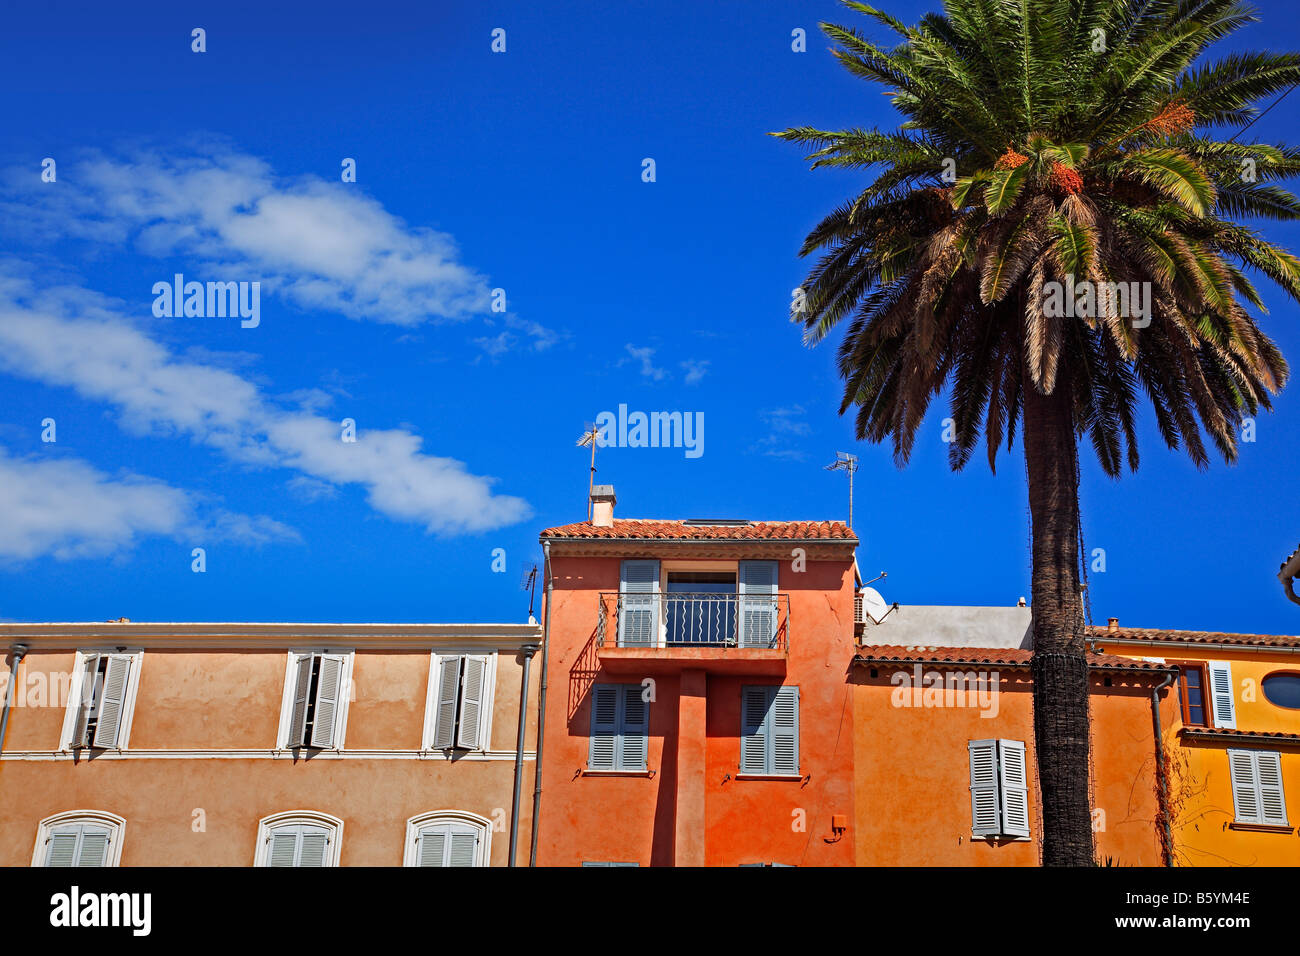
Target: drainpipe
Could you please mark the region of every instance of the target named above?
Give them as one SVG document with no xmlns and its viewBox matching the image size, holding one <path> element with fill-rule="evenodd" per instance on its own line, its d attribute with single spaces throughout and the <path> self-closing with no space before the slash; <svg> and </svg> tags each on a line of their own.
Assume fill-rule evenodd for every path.
<svg viewBox="0 0 1300 956">
<path fill-rule="evenodd" d="M 550 636 L 550 627 L 553 598 L 553 577 L 550 560 L 550 540 L 543 543 L 546 580 L 544 627 L 542 652 L 543 658 L 542 663 L 539 694 L 539 713 L 536 745 L 535 782 L 529 866 L 536 867 L 542 788 L 542 771 L 545 713 L 548 684 L 548 667 Z"/>
<path fill-rule="evenodd" d="M 1152 706 L 1153 724 L 1157 762 L 1156 766 L 1160 815 L 1164 839 L 1162 849 L 1163 866 L 1173 867 L 1172 851 L 1173 847 L 1168 805 L 1168 784 L 1165 772 L 1162 727 L 1159 711 L 1159 693 L 1171 685 L 1178 675 L 1176 672 L 1167 675 L 1162 683 L 1152 689 Z"/>
<path fill-rule="evenodd" d="M 539 646 L 535 644 L 526 644 L 520 648 L 523 658 L 520 701 L 513 791 L 508 865 L 513 868 L 516 864 L 516 853 L 518 830 L 518 821 L 521 792 L 526 726 L 530 663 Z"/>
<path fill-rule="evenodd" d="M 18 666 L 28 650 L 27 646 L 22 644 L 15 644 L 10 649 L 11 662 L 9 670 L 9 680 L 2 711 L 0 715 L 0 752 L 2 752 L 10 710 L 18 679 L 17 674 Z"/>
</svg>

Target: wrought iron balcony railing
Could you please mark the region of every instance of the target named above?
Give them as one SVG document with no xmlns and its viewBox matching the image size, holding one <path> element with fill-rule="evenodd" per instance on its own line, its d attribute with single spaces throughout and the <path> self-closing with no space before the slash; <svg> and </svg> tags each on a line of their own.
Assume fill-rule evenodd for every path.
<svg viewBox="0 0 1300 956">
<path fill-rule="evenodd" d="M 789 594 L 746 595 L 705 592 L 682 592 L 650 594 L 601 592 L 596 644 L 600 647 L 639 648 L 704 647 L 788 650 Z"/>
</svg>

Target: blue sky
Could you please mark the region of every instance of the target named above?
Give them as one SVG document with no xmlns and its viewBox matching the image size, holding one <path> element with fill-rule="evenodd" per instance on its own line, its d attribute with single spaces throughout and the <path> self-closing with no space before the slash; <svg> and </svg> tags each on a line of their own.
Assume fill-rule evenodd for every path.
<svg viewBox="0 0 1300 956">
<path fill-rule="evenodd" d="M 863 573 L 889 572 L 885 597 L 905 603 L 1012 604 L 1029 590 L 1028 520 L 1021 458 L 950 474 L 936 404 L 906 470 L 896 469 L 888 449 L 853 442 L 851 420 L 839 418 L 833 342 L 808 350 L 787 318 L 790 294 L 806 273 L 795 251 L 809 227 L 861 182 L 853 173 L 809 172 L 798 150 L 763 135 L 790 125 L 895 125 L 884 97 L 835 66 L 816 21 L 859 19 L 832 2 L 660 2 L 617 3 L 203 4 L 26 4 L 11 9 L 0 43 L 0 80 L 9 92 L 0 176 L 0 619 L 23 620 L 511 621 L 525 617 L 521 573 L 539 557 L 538 530 L 585 517 L 588 457 L 573 442 L 602 410 L 702 412 L 705 453 L 689 459 L 682 449 L 602 448 L 597 479 L 617 486 L 620 517 L 845 518 L 846 479 L 822 469 L 839 449 L 860 455 L 855 512 Z M 1294 387 L 1282 395 L 1235 466 L 1202 471 L 1158 445 L 1146 413 L 1142 470 L 1113 482 L 1085 459 L 1082 499 L 1087 547 L 1106 549 L 1106 573 L 1092 573 L 1092 615 L 1138 626 L 1295 633 L 1300 610 L 1285 600 L 1274 574 L 1300 538 L 1294 476 L 1300 408 Z M 261 281 L 260 324 L 219 317 L 155 317 L 153 286 L 180 271 L 191 281 Z M 1300 33 L 1289 5 L 1274 0 L 1231 47 L 1296 49 Z M 1294 363 L 1300 352 L 1294 309 L 1265 285 L 1266 327 Z M 1253 126 L 1246 139 L 1294 142 L 1295 96 Z M 1268 224 L 1269 237 L 1300 250 L 1300 228 Z M 894 2 L 886 7 L 909 22 L 936 5 Z M 792 29 L 807 30 L 808 52 L 791 51 Z M 358 442 L 340 441 L 342 419 L 356 420 Z M 356 159 L 357 182 L 340 181 L 343 158 Z M 191 52 L 192 28 L 206 30 L 206 53 Z M 41 182 L 43 158 L 56 159 L 56 182 Z M 505 29 L 506 52 L 491 52 L 493 29 Z M 194 547 L 206 551 L 205 573 L 191 570 Z M 492 289 L 504 289 L 506 312 L 492 312 Z M 41 441 L 45 418 L 54 418 L 57 442 Z M 643 159 L 654 159 L 656 182 L 642 182 Z"/>
</svg>

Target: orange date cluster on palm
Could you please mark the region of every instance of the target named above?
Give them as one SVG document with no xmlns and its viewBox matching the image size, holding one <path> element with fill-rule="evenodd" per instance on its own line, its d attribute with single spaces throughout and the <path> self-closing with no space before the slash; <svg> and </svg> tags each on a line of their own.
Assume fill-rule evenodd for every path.
<svg viewBox="0 0 1300 956">
<path fill-rule="evenodd" d="M 1028 157 L 1020 153 L 1013 148 L 1008 147 L 1007 151 L 998 158 L 994 165 L 994 169 L 1000 171 L 1005 170 L 1014 169 L 1028 162 Z"/>
<path fill-rule="evenodd" d="M 1059 162 L 1053 164 L 1049 180 L 1049 185 L 1052 191 L 1059 195 L 1072 195 L 1081 192 L 1083 188 L 1083 180 L 1080 174 L 1075 170 Z"/>
<path fill-rule="evenodd" d="M 1170 103 L 1163 108 L 1160 113 L 1144 124 L 1144 128 L 1158 135 L 1167 137 L 1177 135 L 1191 131 L 1195 126 L 1195 113 L 1190 107 L 1180 103 Z"/>
</svg>

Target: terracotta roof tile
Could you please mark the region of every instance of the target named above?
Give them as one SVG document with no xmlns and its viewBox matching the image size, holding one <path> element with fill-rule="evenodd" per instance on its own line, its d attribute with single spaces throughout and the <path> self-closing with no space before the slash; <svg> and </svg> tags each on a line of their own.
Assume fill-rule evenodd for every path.
<svg viewBox="0 0 1300 956">
<path fill-rule="evenodd" d="M 1015 648 L 942 647 L 888 645 L 860 646 L 856 659 L 865 662 L 903 662 L 995 665 L 1009 667 L 1027 667 L 1032 656 L 1030 650 Z M 1087 653 L 1090 667 L 1097 669 L 1134 669 L 1172 671 L 1174 667 L 1109 654 Z"/>
<path fill-rule="evenodd" d="M 1094 626 L 1089 628 L 1090 637 L 1103 643 L 1106 639 L 1163 642 L 1182 644 L 1215 644 L 1270 647 L 1300 647 L 1300 636 L 1251 634 L 1121 627 L 1113 631 L 1104 626 Z"/>
<path fill-rule="evenodd" d="M 1277 731 L 1251 731 L 1222 728 L 1194 727 L 1184 727 L 1180 733 L 1187 736 L 1200 737 L 1220 737 L 1242 739 L 1276 740 L 1300 742 L 1300 734 Z"/>
<path fill-rule="evenodd" d="M 599 527 L 585 521 L 546 529 L 540 533 L 542 538 L 707 540 L 768 540 L 772 539 L 809 540 L 839 540 L 856 543 L 857 538 L 843 521 L 758 521 L 745 524 L 699 524 L 675 520 L 615 519 L 612 527 Z"/>
</svg>

